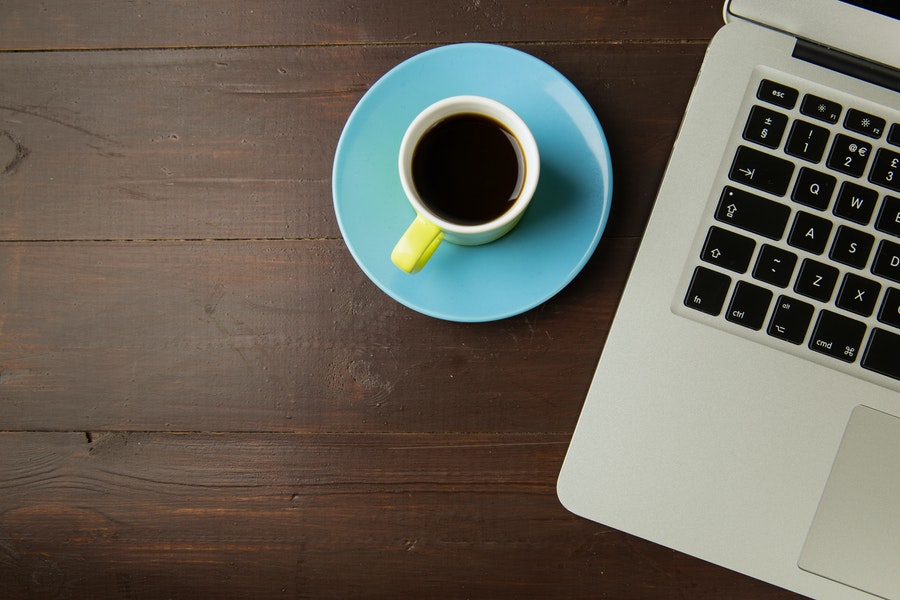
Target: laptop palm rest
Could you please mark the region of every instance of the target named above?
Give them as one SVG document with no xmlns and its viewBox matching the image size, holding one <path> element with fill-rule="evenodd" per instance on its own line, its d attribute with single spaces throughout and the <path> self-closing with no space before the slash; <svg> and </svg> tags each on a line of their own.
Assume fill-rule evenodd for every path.
<svg viewBox="0 0 900 600">
<path fill-rule="evenodd" d="M 884 598 L 900 598 L 900 498 L 900 418 L 863 406 L 857 406 L 852 413 L 798 563 L 802 569 Z"/>
</svg>

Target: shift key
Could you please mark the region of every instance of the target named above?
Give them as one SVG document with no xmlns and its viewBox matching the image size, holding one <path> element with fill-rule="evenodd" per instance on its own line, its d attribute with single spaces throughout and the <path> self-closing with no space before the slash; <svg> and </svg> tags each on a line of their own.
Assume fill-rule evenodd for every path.
<svg viewBox="0 0 900 600">
<path fill-rule="evenodd" d="M 779 241 L 783 235 L 792 210 L 787 205 L 729 186 L 725 186 L 718 205 L 715 217 L 718 221 Z"/>
<path fill-rule="evenodd" d="M 729 173 L 729 178 L 733 181 L 782 197 L 787 191 L 794 169 L 794 164 L 788 161 L 745 146 L 739 146 Z"/>
</svg>

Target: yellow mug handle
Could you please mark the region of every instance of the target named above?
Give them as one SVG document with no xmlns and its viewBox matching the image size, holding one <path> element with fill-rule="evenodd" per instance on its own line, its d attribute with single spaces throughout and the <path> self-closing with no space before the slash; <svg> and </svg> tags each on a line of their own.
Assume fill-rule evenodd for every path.
<svg viewBox="0 0 900 600">
<path fill-rule="evenodd" d="M 422 269 L 431 257 L 443 239 L 444 233 L 439 227 L 417 214 L 416 218 L 412 223 L 395 246 L 391 255 L 392 262 L 399 268 L 408 273 L 417 273 Z"/>
</svg>

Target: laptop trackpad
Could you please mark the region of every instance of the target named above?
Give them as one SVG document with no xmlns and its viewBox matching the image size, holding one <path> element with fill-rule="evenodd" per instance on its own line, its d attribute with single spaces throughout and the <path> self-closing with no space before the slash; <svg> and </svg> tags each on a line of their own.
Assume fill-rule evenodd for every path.
<svg viewBox="0 0 900 600">
<path fill-rule="evenodd" d="M 857 406 L 853 411 L 798 563 L 802 569 L 884 598 L 900 598 L 900 491 L 900 419 L 864 406 Z"/>
</svg>

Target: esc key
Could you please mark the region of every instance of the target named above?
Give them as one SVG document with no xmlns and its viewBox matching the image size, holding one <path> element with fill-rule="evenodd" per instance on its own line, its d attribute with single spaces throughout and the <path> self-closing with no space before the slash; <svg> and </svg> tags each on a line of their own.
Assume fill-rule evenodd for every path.
<svg viewBox="0 0 900 600">
<path fill-rule="evenodd" d="M 799 92 L 795 89 L 767 79 L 763 79 L 760 83 L 757 93 L 757 97 L 761 100 L 788 109 L 793 109 L 799 97 Z"/>
</svg>

